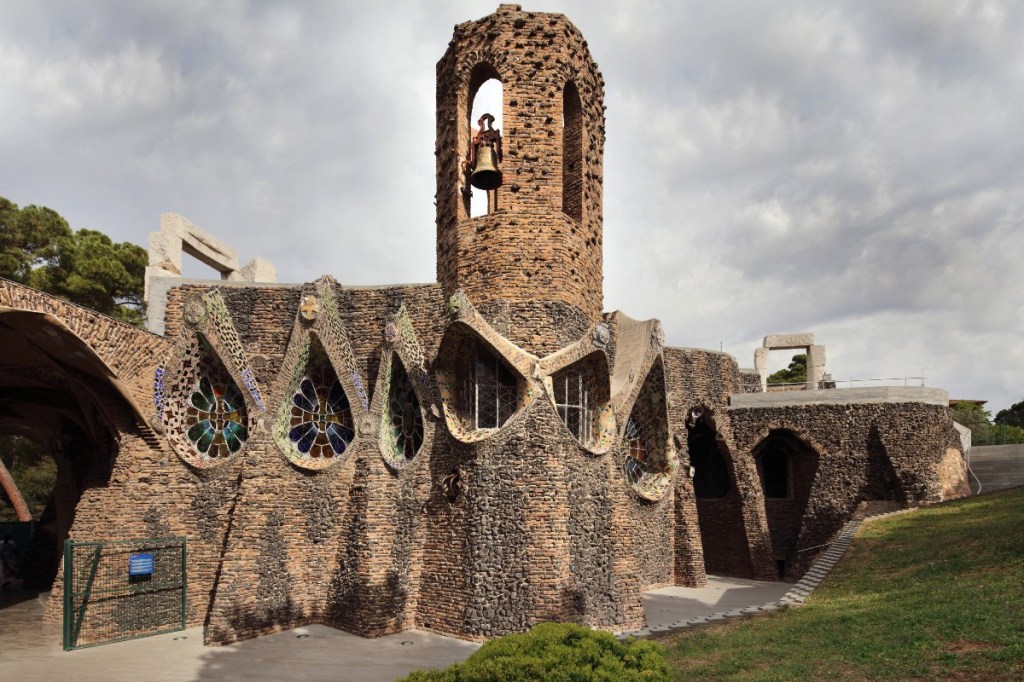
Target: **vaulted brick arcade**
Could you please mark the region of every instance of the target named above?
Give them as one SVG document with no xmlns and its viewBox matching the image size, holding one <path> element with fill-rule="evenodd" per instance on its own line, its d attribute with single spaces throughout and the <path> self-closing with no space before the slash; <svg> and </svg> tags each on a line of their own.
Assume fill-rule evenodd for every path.
<svg viewBox="0 0 1024 682">
<path fill-rule="evenodd" d="M 90 348 L 58 319 L 48 314 L 0 308 L 0 434 L 22 435 L 52 456 L 57 466 L 57 479 L 49 501 L 40 519 L 23 567 L 26 587 L 48 590 L 57 574 L 63 544 L 73 524 L 76 508 L 85 489 L 107 485 L 119 448 L 119 432 L 132 427 L 136 414 L 124 394 L 125 388 L 113 382 L 113 372 Z"/>
</svg>

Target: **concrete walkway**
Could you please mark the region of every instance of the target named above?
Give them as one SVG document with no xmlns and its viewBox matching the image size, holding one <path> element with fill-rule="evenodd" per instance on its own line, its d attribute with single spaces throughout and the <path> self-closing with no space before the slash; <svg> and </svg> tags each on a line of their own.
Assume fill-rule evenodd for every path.
<svg viewBox="0 0 1024 682">
<path fill-rule="evenodd" d="M 119 682 L 179 682 L 209 680 L 273 680 L 367 682 L 390 682 L 418 668 L 443 667 L 466 658 L 481 645 L 413 630 L 377 639 L 365 639 L 324 626 L 312 625 L 222 647 L 203 647 L 201 628 L 68 652 L 62 651 L 60 625 L 41 622 L 46 596 L 32 597 L 16 594 L 0 596 L 0 679 L 21 682 L 49 682 L 56 680 Z M 709 577 L 707 588 L 666 587 L 645 593 L 644 605 L 650 629 L 779 599 L 794 585 L 786 583 L 762 582 L 729 578 Z"/>
</svg>

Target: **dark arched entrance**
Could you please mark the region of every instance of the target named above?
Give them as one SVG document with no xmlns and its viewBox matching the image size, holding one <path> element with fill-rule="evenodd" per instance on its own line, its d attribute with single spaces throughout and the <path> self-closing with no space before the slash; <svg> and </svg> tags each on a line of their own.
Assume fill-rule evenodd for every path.
<svg viewBox="0 0 1024 682">
<path fill-rule="evenodd" d="M 765 504 L 765 510 L 773 556 L 777 565 L 780 579 L 796 577 L 793 573 L 800 570 L 797 544 L 800 536 L 807 504 L 819 464 L 818 453 L 791 431 L 784 429 L 774 429 L 753 451 Z"/>
<path fill-rule="evenodd" d="M 32 510 L 38 518 L 32 543 L 24 553 L 21 569 L 26 587 L 43 590 L 51 587 L 60 562 L 61 548 L 74 520 L 75 508 L 85 488 L 108 482 L 118 445 L 118 424 L 123 428 L 136 419 L 138 412 L 123 388 L 116 383 L 113 373 L 88 345 L 56 318 L 45 313 L 0 307 L 0 405 L 0 436 L 20 436 L 29 439 L 56 462 L 56 479 L 44 510 Z"/>
<path fill-rule="evenodd" d="M 753 571 L 742 512 L 742 501 L 735 483 L 731 463 L 719 440 L 711 411 L 701 406 L 691 409 L 686 423 L 689 464 L 693 471 L 693 479 L 706 573 L 751 578 Z"/>
</svg>

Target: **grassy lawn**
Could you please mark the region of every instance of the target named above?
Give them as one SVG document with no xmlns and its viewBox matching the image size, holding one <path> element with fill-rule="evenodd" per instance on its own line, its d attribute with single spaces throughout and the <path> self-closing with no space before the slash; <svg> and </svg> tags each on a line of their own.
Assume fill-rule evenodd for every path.
<svg viewBox="0 0 1024 682">
<path fill-rule="evenodd" d="M 723 625 L 687 631 L 661 638 L 676 679 L 729 680 L 890 680 L 1024 680 L 1024 487 L 942 505 L 865 524 L 845 557 L 801 608 Z"/>
</svg>

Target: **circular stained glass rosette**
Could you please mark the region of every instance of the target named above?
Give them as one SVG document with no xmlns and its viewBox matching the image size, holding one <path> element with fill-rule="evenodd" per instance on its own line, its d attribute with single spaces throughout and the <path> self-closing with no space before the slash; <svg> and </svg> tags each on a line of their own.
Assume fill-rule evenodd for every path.
<svg viewBox="0 0 1024 682">
<path fill-rule="evenodd" d="M 393 380 L 389 397 L 390 429 L 396 462 L 393 464 L 399 464 L 414 457 L 421 447 L 424 437 L 424 428 L 420 405 L 412 384 L 406 373 L 400 372 Z"/>
<path fill-rule="evenodd" d="M 305 376 L 292 398 L 289 439 L 301 454 L 312 458 L 327 459 L 342 454 L 355 437 L 349 402 L 340 383 L 336 378 L 328 387 L 325 381 L 317 381 Z"/>
<path fill-rule="evenodd" d="M 209 459 L 222 459 L 236 453 L 242 448 L 248 437 L 244 399 L 238 387 L 229 380 L 222 382 L 213 382 L 203 374 L 190 397 L 186 412 L 188 428 L 186 432 L 188 439 L 202 456 Z"/>
</svg>

